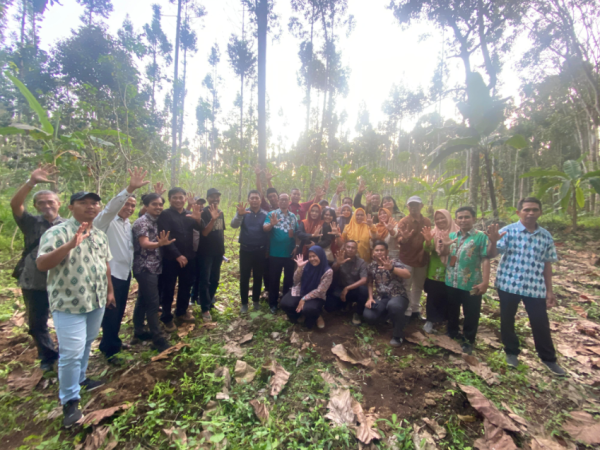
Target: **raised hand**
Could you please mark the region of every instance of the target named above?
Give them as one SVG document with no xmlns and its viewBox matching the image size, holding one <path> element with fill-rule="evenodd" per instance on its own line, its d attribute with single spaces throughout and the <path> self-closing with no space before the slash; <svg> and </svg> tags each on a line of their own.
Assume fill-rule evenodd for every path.
<svg viewBox="0 0 600 450">
<path fill-rule="evenodd" d="M 200 206 L 201 205 L 193 204 L 192 207 L 192 212 L 190 215 L 190 217 L 198 222 L 200 222 L 202 219 L 202 210 Z"/>
<path fill-rule="evenodd" d="M 262 172 L 262 170 L 260 166 L 258 165 L 254 167 L 254 171 L 257 176 L 261 174 Z"/>
<path fill-rule="evenodd" d="M 272 212 L 270 217 L 271 219 L 270 221 L 272 226 L 274 227 L 275 226 L 279 223 L 279 220 L 276 213 Z"/>
<path fill-rule="evenodd" d="M 365 181 L 361 178 L 359 182 L 358 191 L 359 193 L 363 193 L 365 191 L 366 187 Z"/>
<path fill-rule="evenodd" d="M 267 181 L 269 181 L 275 176 L 267 169 L 265 169 L 264 172 L 263 172 Z"/>
<path fill-rule="evenodd" d="M 56 183 L 56 181 L 50 180 L 47 178 L 58 173 L 58 169 L 52 164 L 43 164 L 45 165 L 40 164 L 37 169 L 32 172 L 30 176 L 30 180 L 34 185 L 40 183 Z"/>
<path fill-rule="evenodd" d="M 411 231 L 409 231 L 405 228 L 398 228 L 398 233 L 402 242 L 405 243 L 409 241 L 417 234 L 417 230 L 415 228 Z"/>
<path fill-rule="evenodd" d="M 344 264 L 345 262 L 350 261 L 350 258 L 347 258 L 344 250 L 340 250 L 335 254 L 336 260 L 336 261 L 340 266 Z"/>
<path fill-rule="evenodd" d="M 337 184 L 339 185 L 336 188 L 336 194 L 341 194 L 345 189 L 345 184 L 343 181 Z"/>
<path fill-rule="evenodd" d="M 342 236 L 341 235 L 340 230 L 337 224 L 338 223 L 336 223 L 332 221 L 331 224 L 331 230 L 328 234 L 334 235 L 338 237 Z"/>
<path fill-rule="evenodd" d="M 387 224 L 385 224 L 386 227 L 391 234 L 394 230 L 397 224 L 397 223 L 394 219 L 390 217 Z"/>
<path fill-rule="evenodd" d="M 394 268 L 392 261 L 388 258 L 390 257 L 383 257 L 379 259 L 380 264 L 379 268 L 382 268 L 388 271 L 392 271 Z"/>
<path fill-rule="evenodd" d="M 161 196 L 167 191 L 164 187 L 163 183 L 159 182 L 158 182 L 154 184 L 153 189 L 154 187 L 154 192 L 160 196 Z"/>
<path fill-rule="evenodd" d="M 209 208 L 209 211 L 211 215 L 211 220 L 217 220 L 219 217 L 220 216 L 220 212 L 217 205 L 213 204 L 211 204 Z"/>
<path fill-rule="evenodd" d="M 91 229 L 92 223 L 82 222 L 76 233 L 69 243 L 72 250 L 78 246 L 86 239 L 90 236 L 89 230 Z"/>
<path fill-rule="evenodd" d="M 311 236 L 315 238 L 318 238 L 322 237 L 322 226 L 319 226 L 314 232 Z"/>
<path fill-rule="evenodd" d="M 188 207 L 190 210 L 192 206 L 195 202 L 195 194 L 192 192 L 187 192 L 186 197 L 188 205 Z"/>
<path fill-rule="evenodd" d="M 325 192 L 323 188 L 321 187 L 317 187 L 315 191 L 315 198 L 314 202 L 317 203 L 322 199 L 325 194 Z"/>
<path fill-rule="evenodd" d="M 366 224 L 370 227 L 374 226 L 373 225 L 373 219 L 371 214 L 369 214 L 367 215 Z"/>
<path fill-rule="evenodd" d="M 422 230 L 421 229 L 421 234 L 422 234 L 426 242 L 430 243 L 433 239 L 433 235 L 431 227 L 424 226 Z"/>
<path fill-rule="evenodd" d="M 445 246 L 449 246 L 458 241 L 458 238 L 452 239 L 450 239 L 449 234 L 449 233 L 447 234 L 443 234 L 442 237 L 442 244 Z"/>
<path fill-rule="evenodd" d="M 301 268 L 305 266 L 308 262 L 308 260 L 304 260 L 303 255 L 297 255 L 295 259 L 295 261 L 299 268 Z"/>
<path fill-rule="evenodd" d="M 372 192 L 368 191 L 366 193 L 366 202 L 369 203 L 370 203 L 372 196 L 373 195 Z"/>
<path fill-rule="evenodd" d="M 323 188 L 325 192 L 327 192 L 329 188 L 330 184 L 330 180 L 328 179 L 327 178 L 324 182 Z"/>
<path fill-rule="evenodd" d="M 496 243 L 507 233 L 506 231 L 501 233 L 499 233 L 499 228 L 501 227 L 497 224 L 492 224 L 488 226 L 486 234 L 491 242 Z"/>
<path fill-rule="evenodd" d="M 236 207 L 237 214 L 240 216 L 241 216 L 245 215 L 249 213 L 246 209 L 247 208 L 247 204 L 245 204 L 242 202 L 240 202 Z"/>
<path fill-rule="evenodd" d="M 176 241 L 176 239 L 169 240 L 170 231 L 165 232 L 164 230 L 159 233 L 157 242 L 159 247 L 167 246 Z"/>
<path fill-rule="evenodd" d="M 148 172 L 142 168 L 134 167 L 134 169 L 128 169 L 128 174 L 129 172 L 130 178 L 129 185 L 127 190 L 131 193 L 137 189 L 142 187 L 150 183 L 150 180 L 144 180 Z"/>
</svg>

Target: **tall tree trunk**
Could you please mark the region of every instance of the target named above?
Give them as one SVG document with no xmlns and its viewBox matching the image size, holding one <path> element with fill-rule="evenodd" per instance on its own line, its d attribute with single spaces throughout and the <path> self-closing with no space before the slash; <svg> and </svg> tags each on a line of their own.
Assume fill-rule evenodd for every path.
<svg viewBox="0 0 600 450">
<path fill-rule="evenodd" d="M 177 133 L 178 99 L 179 95 L 178 82 L 178 67 L 179 57 L 180 35 L 182 0 L 178 0 L 178 8 L 176 26 L 176 31 L 175 54 L 174 60 L 173 99 L 172 124 L 172 137 L 171 160 L 171 186 L 175 186 L 177 183 L 177 175 L 176 170 L 178 162 L 177 157 Z"/>
<path fill-rule="evenodd" d="M 470 156 L 469 197 L 469 204 L 474 207 L 477 212 L 478 206 L 478 193 L 480 182 L 480 162 L 479 149 L 474 148 L 470 150 Z"/>
<path fill-rule="evenodd" d="M 179 140 L 179 144 L 178 148 L 181 149 L 182 147 L 183 132 L 184 124 L 184 112 L 186 92 L 186 86 L 187 64 L 187 48 L 184 48 L 183 61 L 183 74 L 181 90 L 181 100 L 180 105 L 181 115 L 181 119 L 179 122 L 179 134 L 178 138 Z M 178 179 L 180 168 L 179 163 L 176 168 L 176 178 Z"/>
<path fill-rule="evenodd" d="M 519 157 L 519 150 L 515 148 L 515 158 L 514 171 L 513 188 L 513 192 L 512 207 L 516 207 L 517 202 L 516 198 L 517 188 L 518 171 L 519 165 L 518 167 Z"/>
<path fill-rule="evenodd" d="M 489 152 L 486 148 L 483 152 L 485 160 L 487 179 L 490 201 L 494 219 L 498 219 L 499 218 L 495 191 L 493 178 L 492 163 L 489 157 Z"/>
<path fill-rule="evenodd" d="M 265 168 L 267 163 L 266 152 L 266 61 L 267 39 L 268 13 L 268 0 L 258 0 L 258 4 L 256 9 L 257 19 L 258 49 L 258 158 L 260 167 Z"/>
<path fill-rule="evenodd" d="M 242 193 L 243 171 L 244 142 L 243 113 L 243 103 L 244 81 L 244 75 L 242 72 L 241 77 L 240 104 L 240 145 L 239 168 L 239 183 L 238 202 L 241 202 Z"/>
<path fill-rule="evenodd" d="M 577 207 L 576 190 L 574 186 L 572 188 L 572 201 L 571 199 L 572 205 L 572 225 L 573 229 L 577 228 Z"/>
<path fill-rule="evenodd" d="M 307 81 L 307 91 L 306 96 L 307 100 L 306 111 L 306 129 L 307 137 L 310 127 L 310 118 L 311 96 L 312 80 L 311 75 L 312 75 L 311 71 L 313 58 L 313 47 L 314 27 L 314 23 L 315 7 L 313 2 L 312 7 L 311 23 L 310 44 L 310 58 L 308 74 Z"/>
</svg>

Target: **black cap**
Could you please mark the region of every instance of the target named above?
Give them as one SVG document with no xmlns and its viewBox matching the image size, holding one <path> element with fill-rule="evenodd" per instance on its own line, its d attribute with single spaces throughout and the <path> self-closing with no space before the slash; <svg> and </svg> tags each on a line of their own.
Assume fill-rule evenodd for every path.
<svg viewBox="0 0 600 450">
<path fill-rule="evenodd" d="M 221 193 L 215 188 L 209 188 L 207 192 L 207 197 L 211 196 L 212 195 L 221 195 Z"/>
<path fill-rule="evenodd" d="M 82 200 L 85 198 L 91 198 L 98 202 L 101 201 L 101 197 L 97 194 L 84 191 L 80 191 L 72 195 L 71 194 L 70 201 L 71 206 L 75 201 Z"/>
</svg>

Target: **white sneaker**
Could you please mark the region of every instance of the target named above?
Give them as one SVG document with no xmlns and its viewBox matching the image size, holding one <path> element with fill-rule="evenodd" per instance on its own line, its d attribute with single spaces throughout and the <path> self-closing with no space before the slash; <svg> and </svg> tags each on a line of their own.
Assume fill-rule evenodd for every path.
<svg viewBox="0 0 600 450">
<path fill-rule="evenodd" d="M 427 334 L 431 334 L 433 330 L 433 326 L 434 326 L 432 322 L 428 321 L 427 321 L 424 326 L 423 329 Z"/>
</svg>

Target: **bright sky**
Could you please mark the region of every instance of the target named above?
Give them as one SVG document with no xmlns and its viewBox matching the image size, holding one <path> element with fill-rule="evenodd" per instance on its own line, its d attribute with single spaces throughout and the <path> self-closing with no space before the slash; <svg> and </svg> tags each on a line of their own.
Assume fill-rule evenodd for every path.
<svg viewBox="0 0 600 450">
<path fill-rule="evenodd" d="M 364 101 L 374 125 L 385 118 L 380 108 L 394 83 L 401 83 L 410 88 L 422 87 L 427 90 L 442 47 L 441 31 L 428 24 L 413 25 L 409 30 L 402 31 L 387 6 L 390 0 L 349 0 L 349 13 L 355 16 L 356 27 L 348 38 L 342 32 L 339 46 L 343 55 L 344 64 L 350 68 L 349 95 L 337 101 L 338 111 L 345 110 L 349 116 L 344 128 L 353 134 L 360 102 Z M 234 108 L 234 101 L 239 89 L 239 82 L 229 65 L 226 50 L 231 33 L 241 34 L 242 10 L 240 0 L 203 0 L 208 15 L 201 19 L 196 19 L 199 51 L 188 63 L 188 81 L 185 111 L 185 136 L 192 141 L 196 131 L 195 110 L 199 97 L 207 94 L 202 86 L 202 80 L 210 68 L 207 61 L 211 46 L 217 42 L 221 51 L 221 62 L 218 69 L 223 79 L 220 90 L 223 120 Z M 280 135 L 287 148 L 295 143 L 305 124 L 303 99 L 304 93 L 297 83 L 297 72 L 300 65 L 298 56 L 299 42 L 287 30 L 288 21 L 292 13 L 289 0 L 276 0 L 275 12 L 280 18 L 282 33 L 278 42 L 268 41 L 267 58 L 267 94 L 273 145 Z M 75 0 L 61 0 L 62 6 L 55 5 L 47 9 L 40 34 L 42 48 L 47 49 L 57 41 L 69 36 L 72 29 L 76 29 L 80 23 L 79 17 L 83 9 Z M 151 0 L 113 0 L 114 10 L 108 21 L 110 33 L 116 33 L 128 13 L 138 33 L 151 19 Z M 171 4 L 166 0 L 155 0 L 163 9 L 163 28 L 174 45 L 176 22 L 176 4 Z M 519 77 L 508 63 L 501 77 L 504 84 L 501 90 L 501 95 L 518 97 Z M 446 84 L 451 85 L 464 80 L 464 72 L 457 59 L 449 59 L 450 78 Z M 449 100 L 442 105 L 442 114 L 447 117 L 457 115 L 454 104 Z M 409 129 L 413 121 L 407 122 L 403 126 Z M 145 62 L 138 65 L 141 72 L 144 68 Z M 425 34 L 430 36 L 426 39 L 419 39 Z"/>
</svg>

